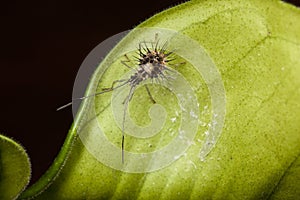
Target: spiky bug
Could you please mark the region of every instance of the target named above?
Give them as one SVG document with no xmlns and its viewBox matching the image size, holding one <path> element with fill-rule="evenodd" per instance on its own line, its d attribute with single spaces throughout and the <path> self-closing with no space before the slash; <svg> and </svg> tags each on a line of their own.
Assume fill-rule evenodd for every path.
<svg viewBox="0 0 300 200">
<path fill-rule="evenodd" d="M 127 108 L 136 88 L 140 83 L 149 79 L 157 81 L 166 80 L 171 77 L 167 75 L 167 71 L 172 71 L 172 69 L 167 66 L 168 62 L 175 60 L 169 56 L 174 52 L 166 50 L 167 42 L 165 42 L 160 48 L 159 43 L 158 36 L 156 33 L 154 42 L 143 42 L 139 43 L 137 54 L 139 56 L 135 56 L 137 63 L 137 67 L 135 68 L 129 65 L 130 60 L 126 54 L 124 55 L 126 60 L 120 62 L 130 69 L 134 69 L 135 72 L 127 79 L 114 80 L 110 88 L 105 88 L 100 92 L 94 93 L 94 94 L 78 98 L 72 99 L 72 102 L 71 102 L 59 108 L 56 110 L 60 110 L 68 106 L 72 105 L 73 101 L 78 100 L 82 100 L 87 98 L 96 96 L 104 93 L 109 92 L 122 87 L 126 85 L 130 85 L 130 91 L 124 102 L 124 109 L 122 125 L 122 163 L 124 163 L 124 155 L 125 133 L 125 121 Z M 145 85 L 148 94 L 153 103 L 156 103 L 152 96 L 148 87 Z M 151 47 L 148 47 L 147 43 L 151 43 Z M 116 86 L 114 85 L 119 84 Z"/>
</svg>

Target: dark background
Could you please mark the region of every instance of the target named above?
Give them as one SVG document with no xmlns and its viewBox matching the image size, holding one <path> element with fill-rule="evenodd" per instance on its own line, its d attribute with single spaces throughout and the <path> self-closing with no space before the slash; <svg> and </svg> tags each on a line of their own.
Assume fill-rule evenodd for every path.
<svg viewBox="0 0 300 200">
<path fill-rule="evenodd" d="M 33 170 L 31 183 L 35 182 L 48 168 L 58 153 L 62 145 L 73 120 L 70 108 L 56 113 L 56 108 L 71 99 L 73 84 L 78 70 L 83 60 L 92 49 L 105 39 L 115 34 L 132 28 L 156 13 L 182 2 L 177 0 L 151 1 L 134 0 L 118 1 L 70 1 L 47 0 L 41 1 L 12 1 L 1 3 L 0 57 L 0 133 L 10 137 L 19 142 L 24 146 L 30 156 Z M 300 6 L 300 1 L 293 0 L 294 4 Z"/>
</svg>

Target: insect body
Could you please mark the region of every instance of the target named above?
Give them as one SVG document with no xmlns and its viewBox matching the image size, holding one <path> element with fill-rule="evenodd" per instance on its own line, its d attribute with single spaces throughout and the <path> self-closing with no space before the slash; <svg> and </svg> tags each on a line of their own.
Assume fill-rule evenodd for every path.
<svg viewBox="0 0 300 200">
<path fill-rule="evenodd" d="M 132 97 L 134 93 L 136 87 L 143 81 L 149 79 L 158 81 L 163 80 L 170 78 L 171 77 L 167 75 L 166 71 L 172 71 L 172 69 L 167 66 L 167 63 L 173 60 L 168 58 L 173 52 L 167 52 L 165 48 L 166 46 L 166 42 L 162 47 L 158 47 L 157 33 L 154 42 L 151 43 L 152 48 L 150 50 L 145 41 L 139 44 L 138 52 L 138 57 L 134 57 L 137 59 L 138 67 L 134 68 L 126 63 L 131 62 L 127 55 L 124 56 L 128 59 L 120 62 L 130 69 L 135 69 L 135 72 L 127 79 L 115 80 L 112 84 L 110 88 L 103 88 L 103 91 L 91 95 L 85 96 L 80 98 L 72 99 L 72 101 L 77 100 L 81 100 L 115 90 L 115 89 L 120 88 L 126 85 L 130 85 L 130 91 L 124 102 L 124 108 L 122 128 L 122 163 L 124 163 L 124 148 L 125 132 L 124 127 L 126 115 L 128 104 Z M 151 94 L 147 86 L 147 85 L 145 85 L 147 92 L 153 103 L 156 103 Z M 72 104 L 72 102 L 57 109 L 58 110 L 62 109 Z M 116 86 L 114 85 L 120 83 Z"/>
</svg>

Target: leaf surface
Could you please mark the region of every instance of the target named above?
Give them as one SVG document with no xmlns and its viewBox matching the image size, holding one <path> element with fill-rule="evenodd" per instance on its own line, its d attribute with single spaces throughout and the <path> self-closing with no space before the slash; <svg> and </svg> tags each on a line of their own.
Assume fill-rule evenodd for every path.
<svg viewBox="0 0 300 200">
<path fill-rule="evenodd" d="M 119 148 L 121 132 L 115 121 L 110 104 L 111 94 L 100 95 L 95 100 L 95 107 L 91 110 L 90 101 L 85 101 L 80 110 L 61 153 L 48 173 L 37 183 L 22 194 L 21 199 L 31 198 L 42 199 L 241 199 L 256 199 L 277 198 L 296 199 L 299 180 L 293 177 L 299 177 L 298 157 L 300 152 L 300 27 L 300 13 L 299 9 L 275 0 L 261 1 L 257 0 L 241 1 L 232 0 L 226 1 L 211 1 L 191 1 L 164 11 L 142 23 L 139 27 L 152 27 L 176 30 L 198 42 L 205 50 L 217 68 L 222 78 L 226 94 L 226 115 L 221 137 L 213 149 L 203 161 L 199 157 L 199 151 L 204 144 L 205 132 L 212 124 L 207 123 L 211 117 L 210 90 L 202 76 L 196 72 L 194 66 L 189 63 L 176 69 L 186 78 L 197 93 L 197 99 L 200 104 L 199 110 L 203 124 L 199 123 L 198 131 L 193 143 L 183 156 L 171 164 L 157 171 L 145 173 L 127 173 L 116 170 L 101 163 L 87 149 L 82 142 L 90 144 L 95 150 L 98 144 L 100 158 L 110 156 L 112 160 L 117 159 L 112 152 L 101 149 L 102 143 L 97 142 L 99 121 L 109 140 Z M 126 149 L 139 153 L 156 150 L 166 145 L 170 140 L 171 129 L 177 129 L 180 123 L 171 124 L 170 117 L 178 108 L 174 102 L 174 96 L 161 87 L 151 87 L 155 100 L 164 106 L 169 115 L 161 134 L 148 140 L 138 140 L 130 136 L 126 136 Z M 96 71 L 87 90 L 87 95 L 110 85 L 112 81 L 120 78 L 127 71 L 120 63 L 122 57 L 109 64 L 109 58 L 115 57 L 119 51 L 133 44 L 130 40 L 123 40 L 100 65 L 110 65 L 106 72 Z M 151 121 L 145 111 L 152 106 L 144 90 L 140 87 L 129 104 L 130 116 L 137 124 L 143 126 Z M 84 137 L 75 137 L 78 133 Z"/>
</svg>

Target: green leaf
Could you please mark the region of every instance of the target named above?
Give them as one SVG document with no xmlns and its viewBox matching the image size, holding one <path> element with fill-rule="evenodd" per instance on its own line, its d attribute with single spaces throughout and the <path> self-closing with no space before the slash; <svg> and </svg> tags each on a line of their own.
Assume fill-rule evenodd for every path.
<svg viewBox="0 0 300 200">
<path fill-rule="evenodd" d="M 270 199 L 278 199 L 282 200 L 287 199 L 297 199 L 300 195 L 300 187 L 299 183 L 300 177 L 300 157 L 298 156 L 297 158 L 290 166 L 285 172 L 284 176 L 282 176 L 282 178 L 277 186 L 274 190 L 272 195 Z"/>
<path fill-rule="evenodd" d="M 169 165 L 156 171 L 144 173 L 126 173 L 107 166 L 98 161 L 107 157 L 116 162 L 121 158 L 104 146 L 105 138 L 99 137 L 99 122 L 106 136 L 116 147 L 120 147 L 121 130 L 117 127 L 110 104 L 112 94 L 108 93 L 95 97 L 95 108 L 91 98 L 83 104 L 76 118 L 62 151 L 48 172 L 34 185 L 24 192 L 20 198 L 53 199 L 263 199 L 280 197 L 288 192 L 286 198 L 294 199 L 298 197 L 295 187 L 287 188 L 300 184 L 293 176 L 299 176 L 300 172 L 297 166 L 300 149 L 300 32 L 300 13 L 299 9 L 275 0 L 262 1 L 258 0 L 238 1 L 234 0 L 220 1 L 209 1 L 191 1 L 162 12 L 142 23 L 139 27 L 154 27 L 175 30 L 192 39 L 202 46 L 218 70 L 223 81 L 226 95 L 226 115 L 221 137 L 210 153 L 202 159 L 199 158 L 199 151 L 210 144 L 205 143 L 206 138 L 205 134 L 214 138 L 208 130 L 214 123 L 209 124 L 212 115 L 211 92 L 210 88 L 214 83 L 207 84 L 205 78 L 198 73 L 194 64 L 176 54 L 178 61 L 185 60 L 186 64 L 176 68 L 187 80 L 196 93 L 201 115 L 197 134 L 193 142 L 184 155 Z M 166 123 L 160 133 L 149 139 L 139 140 L 126 134 L 126 150 L 140 153 L 158 150 L 168 144 L 172 138 L 172 130 L 178 130 L 180 119 L 172 124 L 170 119 L 181 108 L 173 101 L 177 98 L 163 87 L 151 86 L 150 88 L 156 101 L 163 106 L 168 114 Z M 119 79 L 128 70 L 119 63 L 122 59 L 121 52 L 130 46 L 136 46 L 133 32 L 120 43 L 116 47 L 101 64 L 93 76 L 86 94 L 92 94 L 104 87 L 109 87 L 113 80 Z M 138 88 L 129 106 L 130 116 L 135 123 L 141 126 L 148 124 L 151 120 L 147 117 L 146 112 L 152 105 L 142 87 Z M 143 163 L 131 162 L 129 158 L 123 167 L 136 166 Z M 149 168 L 158 163 L 154 156 L 149 164 Z M 194 50 L 191 43 L 184 43 L 187 49 Z"/>
<path fill-rule="evenodd" d="M 22 146 L 10 139 L 0 134 L 0 199 L 6 200 L 16 199 L 19 195 L 25 188 L 29 182 L 31 174 L 31 168 L 29 159 L 25 151 Z"/>
</svg>

